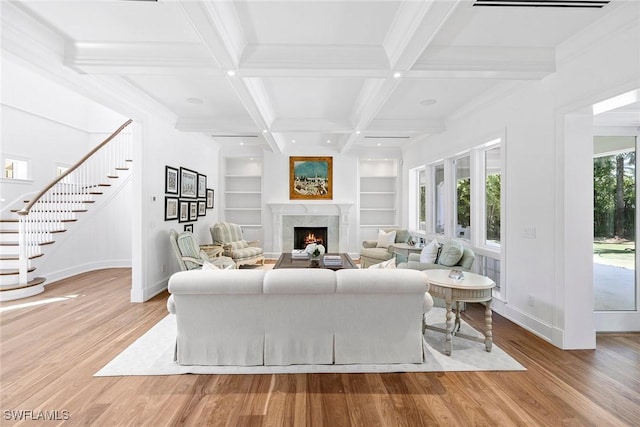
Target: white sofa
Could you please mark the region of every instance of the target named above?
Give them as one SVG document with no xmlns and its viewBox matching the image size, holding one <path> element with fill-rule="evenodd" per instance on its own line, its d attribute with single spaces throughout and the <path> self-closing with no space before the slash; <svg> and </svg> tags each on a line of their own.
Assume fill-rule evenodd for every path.
<svg viewBox="0 0 640 427">
<path fill-rule="evenodd" d="M 423 333 L 422 322 L 426 297 L 431 301 L 425 274 L 416 270 L 379 269 L 373 270 L 279 269 L 275 270 L 230 270 L 208 271 L 197 270 L 178 272 L 170 278 L 168 308 L 177 318 L 176 362 L 183 365 L 246 365 L 418 363 L 423 362 Z"/>
</svg>

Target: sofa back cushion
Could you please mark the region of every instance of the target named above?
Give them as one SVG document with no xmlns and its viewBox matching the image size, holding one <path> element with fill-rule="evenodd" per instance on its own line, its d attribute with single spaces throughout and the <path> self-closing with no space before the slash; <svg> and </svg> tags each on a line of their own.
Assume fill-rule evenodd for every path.
<svg viewBox="0 0 640 427">
<path fill-rule="evenodd" d="M 264 283 L 264 294 L 318 294 L 335 293 L 336 289 L 336 275 L 334 271 L 326 269 L 296 268 L 290 269 L 282 269 L 270 270 L 265 274 Z"/>
<path fill-rule="evenodd" d="M 242 231 L 240 226 L 236 224 L 227 222 L 221 222 L 216 224 L 210 229 L 211 233 L 214 246 L 215 245 L 223 245 L 228 244 L 232 242 L 236 242 L 243 241 Z"/>
<path fill-rule="evenodd" d="M 437 264 L 449 267 L 457 265 L 461 258 L 464 252 L 464 249 L 460 241 L 451 240 L 443 244 L 442 249 L 438 257 Z"/>
</svg>

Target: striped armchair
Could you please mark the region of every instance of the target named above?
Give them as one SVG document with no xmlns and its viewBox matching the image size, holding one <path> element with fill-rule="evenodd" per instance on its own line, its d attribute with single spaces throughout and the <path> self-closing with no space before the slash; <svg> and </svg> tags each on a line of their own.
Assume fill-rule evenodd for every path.
<svg viewBox="0 0 640 427">
<path fill-rule="evenodd" d="M 188 232 L 179 233 L 173 229 L 169 229 L 170 242 L 179 265 L 182 271 L 202 268 L 203 265 L 206 261 L 220 268 L 236 268 L 235 263 L 228 257 L 220 256 L 222 252 L 221 248 L 210 245 L 198 245 L 192 233 Z"/>
<path fill-rule="evenodd" d="M 259 263 L 264 264 L 263 248 L 259 247 L 259 241 L 248 242 L 243 238 L 241 227 L 237 224 L 226 222 L 220 222 L 211 227 L 210 230 L 214 245 L 221 245 L 223 248 L 223 255 L 232 258 L 238 267 L 243 264 L 252 264 Z"/>
</svg>

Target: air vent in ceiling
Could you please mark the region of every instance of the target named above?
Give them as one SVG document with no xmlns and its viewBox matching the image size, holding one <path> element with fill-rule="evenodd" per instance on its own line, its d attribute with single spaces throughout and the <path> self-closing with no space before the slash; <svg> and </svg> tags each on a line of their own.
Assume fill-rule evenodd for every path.
<svg viewBox="0 0 640 427">
<path fill-rule="evenodd" d="M 551 7 L 574 8 L 602 8 L 610 2 L 609 0 L 476 0 L 473 6 L 483 6 L 506 7 Z"/>
<path fill-rule="evenodd" d="M 410 139 L 410 136 L 364 136 L 365 139 Z"/>
</svg>

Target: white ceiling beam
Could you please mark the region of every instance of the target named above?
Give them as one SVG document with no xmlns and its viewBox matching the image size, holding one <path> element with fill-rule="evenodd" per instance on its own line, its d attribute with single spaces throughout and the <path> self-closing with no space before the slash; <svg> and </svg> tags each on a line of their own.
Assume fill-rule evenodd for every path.
<svg viewBox="0 0 640 427">
<path fill-rule="evenodd" d="M 233 2 L 194 2 L 186 0 L 180 2 L 195 31 L 199 34 L 211 54 L 224 70 L 237 70 L 240 54 L 246 43 L 242 34 L 241 27 Z M 228 81 L 258 128 L 268 130 L 273 115 L 268 102 L 262 91 L 254 83 L 248 82 L 238 76 L 228 76 Z M 263 136 L 272 151 L 277 153 L 282 152 L 283 146 L 267 131 Z"/>
<path fill-rule="evenodd" d="M 353 127 L 348 123 L 324 119 L 302 118 L 296 118 L 294 119 L 278 119 L 273 122 L 270 130 L 274 132 L 299 132 L 330 133 L 349 133 L 353 132 Z"/>
<path fill-rule="evenodd" d="M 175 127 L 181 131 L 190 131 L 194 132 L 198 131 L 208 133 L 243 134 L 248 134 L 257 135 L 261 134 L 261 130 L 256 128 L 255 123 L 247 119 L 243 119 L 226 117 L 211 117 L 181 117 L 177 119 Z"/>
<path fill-rule="evenodd" d="M 393 77 L 393 72 L 404 72 L 410 70 L 422 53 L 444 24 L 461 1 L 457 0 L 447 1 L 429 0 L 422 2 L 414 2 L 407 0 L 402 3 L 383 45 L 388 56 L 390 65 L 389 74 L 384 82 L 379 81 L 364 85 L 351 117 L 352 122 L 357 130 L 365 130 L 373 120 L 384 104 L 399 84 L 400 79 Z M 342 152 L 348 151 L 360 138 L 360 134 L 352 133 L 341 148 Z"/>
</svg>

